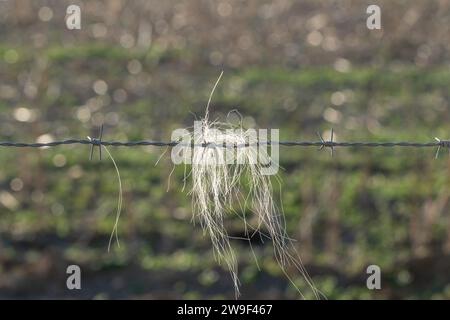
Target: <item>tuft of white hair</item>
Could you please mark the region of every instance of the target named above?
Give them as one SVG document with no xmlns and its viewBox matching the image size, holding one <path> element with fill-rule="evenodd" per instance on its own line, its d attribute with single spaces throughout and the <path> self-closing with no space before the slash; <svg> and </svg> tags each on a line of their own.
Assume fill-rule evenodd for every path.
<svg viewBox="0 0 450 320">
<path fill-rule="evenodd" d="M 237 130 L 226 130 L 237 128 L 231 124 L 214 121 L 209 121 L 209 107 L 213 93 L 219 82 L 223 73 L 221 73 L 214 86 L 209 98 L 200 133 L 190 133 L 194 146 L 191 170 L 189 174 L 192 178 L 192 187 L 191 191 L 194 218 L 200 222 L 203 229 L 211 239 L 215 258 L 220 263 L 225 263 L 231 275 L 235 290 L 236 297 L 240 296 L 238 273 L 238 262 L 230 241 L 224 222 L 228 214 L 233 212 L 238 214 L 243 221 L 246 238 L 250 243 L 251 237 L 258 233 L 271 239 L 273 243 L 275 257 L 284 273 L 304 299 L 303 295 L 287 273 L 287 267 L 292 266 L 300 272 L 307 284 L 311 287 L 316 298 L 320 298 L 320 292 L 316 289 L 304 267 L 292 241 L 287 234 L 283 211 L 276 204 L 273 198 L 273 189 L 270 175 L 263 174 L 264 164 L 272 161 L 267 153 L 261 154 L 261 149 L 250 147 L 252 136 L 252 132 L 239 126 Z M 236 159 L 232 164 L 226 162 L 228 150 L 226 146 L 234 146 Z M 245 208 L 249 209 L 258 223 L 251 225 L 245 215 Z M 242 210 L 242 216 L 234 210 L 237 202 Z M 244 193 L 244 185 L 247 191 Z"/>
</svg>

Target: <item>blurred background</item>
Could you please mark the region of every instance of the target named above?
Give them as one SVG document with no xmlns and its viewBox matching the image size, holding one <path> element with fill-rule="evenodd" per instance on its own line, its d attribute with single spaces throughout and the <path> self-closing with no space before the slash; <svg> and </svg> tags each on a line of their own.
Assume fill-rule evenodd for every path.
<svg viewBox="0 0 450 320">
<path fill-rule="evenodd" d="M 195 118 L 202 116 L 212 86 L 221 70 L 225 72 L 211 105 L 212 116 L 224 121 L 229 110 L 239 109 L 247 128 L 279 128 L 282 140 L 317 140 L 316 130 L 327 136 L 329 128 L 334 127 L 338 141 L 376 141 L 405 140 L 427 142 L 450 138 L 450 0 L 418 1 L 233 0 L 155 1 L 62 1 L 0 0 L 0 141 L 43 142 L 96 135 L 100 124 L 105 123 L 104 140 L 169 140 L 173 129 L 192 126 Z M 187 298 L 235 298 L 230 274 L 214 261 L 209 238 L 202 233 L 199 224 L 193 225 L 190 195 L 182 191 L 183 166 L 176 168 L 169 191 L 165 192 L 172 165 L 169 151 L 155 167 L 163 147 L 110 148 L 121 171 L 125 202 L 119 228 L 121 247 L 107 252 L 108 239 L 114 223 L 118 186 L 113 165 L 108 159 L 88 161 L 89 146 L 74 145 L 43 149 L 0 148 L 0 298 Z M 313 148 L 280 148 L 282 190 L 281 197 L 289 231 L 314 282 L 329 299 L 383 299 L 450 298 L 450 161 L 446 150 L 434 161 L 435 148 L 337 149 L 334 158 Z M 252 241 L 261 270 L 257 268 L 247 242 L 232 240 L 239 259 L 242 299 L 295 299 L 300 297 L 276 264 L 270 242 Z M 366 289 L 366 267 L 372 263 L 382 267 L 382 291 Z M 82 290 L 66 290 L 66 268 L 71 263 L 82 268 Z M 382 30 L 366 29 L 366 8 L 373 3 L 382 8 Z M 81 6 L 81 30 L 67 30 L 65 23 L 66 7 L 72 4 Z M 244 235 L 243 224 L 230 214 L 227 224 L 230 235 Z M 295 270 L 288 270 L 308 298 L 313 297 Z"/>
</svg>

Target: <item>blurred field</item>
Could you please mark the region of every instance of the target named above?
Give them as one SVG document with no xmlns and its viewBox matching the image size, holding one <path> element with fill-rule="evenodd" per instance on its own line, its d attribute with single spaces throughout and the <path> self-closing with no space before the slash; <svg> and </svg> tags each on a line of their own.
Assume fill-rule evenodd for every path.
<svg viewBox="0 0 450 320">
<path fill-rule="evenodd" d="M 0 1 L 0 140 L 44 141 L 95 136 L 97 126 L 105 122 L 104 140 L 169 140 L 173 129 L 190 126 L 203 113 L 210 90 L 221 69 L 225 72 L 211 105 L 214 116 L 226 121 L 227 112 L 236 108 L 243 114 L 246 127 L 279 128 L 282 140 L 317 140 L 315 132 L 335 129 L 338 141 L 372 141 L 405 140 L 426 142 L 449 138 L 450 66 L 450 1 L 258 1 L 18 1 Z M 121 247 L 107 253 L 108 238 L 113 226 L 118 187 L 113 166 L 108 159 L 88 161 L 89 146 L 66 146 L 48 149 L 24 149 L 0 148 L 0 298 L 235 298 L 228 272 L 214 262 L 209 239 L 191 220 L 192 213 L 189 194 L 181 192 L 183 167 L 175 169 L 169 192 L 165 192 L 171 167 L 170 152 L 155 166 L 163 148 L 110 148 L 123 175 L 124 205 L 120 226 Z M 433 149 L 337 149 L 334 158 L 313 148 L 282 148 L 280 152 L 283 205 L 290 233 L 317 287 L 330 299 L 450 298 L 450 162 L 445 149 L 436 161 Z M 242 299 L 299 298 L 273 259 L 271 243 L 255 240 L 253 244 L 262 271 L 258 271 L 247 242 L 231 241 L 239 256 Z M 365 25 L 365 7 L 376 2 L 383 10 L 383 31 L 368 31 Z M 69 31 L 64 26 L 65 7 L 75 2 L 82 6 L 82 31 Z M 82 291 L 72 292 L 65 288 L 66 270 L 69 263 L 82 266 Z M 365 267 L 375 263 L 382 268 L 382 291 L 367 290 Z M 228 223 L 230 235 L 243 235 L 243 226 L 231 214 Z M 290 274 L 311 297 L 300 276 L 292 269 Z"/>
</svg>

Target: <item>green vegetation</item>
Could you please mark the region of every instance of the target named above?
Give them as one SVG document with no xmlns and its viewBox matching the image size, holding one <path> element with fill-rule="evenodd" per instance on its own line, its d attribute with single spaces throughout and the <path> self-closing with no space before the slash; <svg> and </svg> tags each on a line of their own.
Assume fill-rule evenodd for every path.
<svg viewBox="0 0 450 320">
<path fill-rule="evenodd" d="M 63 146 L 49 149 L 22 149 L 0 148 L 0 297 L 79 297 L 64 289 L 66 266 L 71 263 L 79 264 L 83 271 L 83 292 L 78 295 L 90 298 L 234 298 L 234 291 L 227 270 L 216 264 L 208 237 L 203 234 L 199 224 L 192 225 L 191 195 L 183 191 L 183 167 L 177 167 L 171 177 L 170 190 L 166 190 L 172 166 L 169 149 L 159 164 L 154 165 L 165 148 L 110 148 L 121 172 L 124 192 L 123 211 L 119 226 L 120 246 L 107 253 L 108 239 L 114 223 L 118 187 L 113 165 L 107 159 L 88 161 L 89 146 Z M 337 149 L 334 158 L 313 148 L 280 148 L 282 192 L 276 196 L 281 198 L 289 230 L 317 287 L 330 299 L 409 298 L 450 298 L 450 221 L 449 217 L 450 165 L 445 149 L 436 161 L 433 148 Z M 104 140 L 169 140 L 173 129 L 192 126 L 195 118 L 202 116 L 211 87 L 222 69 L 203 62 L 202 49 L 191 45 L 181 50 L 156 44 L 147 49 L 128 49 L 106 42 L 84 41 L 78 46 L 64 46 L 55 41 L 42 48 L 31 50 L 29 45 L 10 40 L 0 45 L 0 140 L 33 141 L 45 135 L 54 139 L 91 137 L 100 123 L 105 123 Z M 334 128 L 338 141 L 386 141 L 390 140 L 433 141 L 434 137 L 449 138 L 449 117 L 450 72 L 444 63 L 423 68 L 408 62 L 400 64 L 355 64 L 344 73 L 327 64 L 289 67 L 285 64 L 250 64 L 239 67 L 227 67 L 211 104 L 212 116 L 225 121 L 230 110 L 239 109 L 245 126 L 280 129 L 281 140 L 317 140 L 316 132 Z M 299 298 L 277 265 L 270 242 L 255 237 L 252 242 L 261 271 L 257 267 L 247 241 L 231 240 L 238 253 L 243 298 Z M 382 291 L 368 291 L 365 285 L 366 267 L 370 264 L 379 264 L 383 273 Z M 239 219 L 230 215 L 228 225 L 231 236 L 242 236 L 244 231 Z M 313 297 L 301 277 L 290 270 L 291 275 L 308 297 Z"/>
</svg>

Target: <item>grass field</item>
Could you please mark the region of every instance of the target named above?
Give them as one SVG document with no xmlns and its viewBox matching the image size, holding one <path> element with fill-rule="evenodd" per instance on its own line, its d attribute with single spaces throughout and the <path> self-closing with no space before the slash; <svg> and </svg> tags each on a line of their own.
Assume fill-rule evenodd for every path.
<svg viewBox="0 0 450 320">
<path fill-rule="evenodd" d="M 179 48 L 156 43 L 149 48 L 125 48 L 112 40 L 97 41 L 87 37 L 63 44 L 55 39 L 70 37 L 68 31 L 40 30 L 42 21 L 8 28 L 25 31 L 22 37 L 0 32 L 0 140 L 25 141 L 43 141 L 95 136 L 99 125 L 105 123 L 104 140 L 169 140 L 173 129 L 192 126 L 196 117 L 202 117 L 212 85 L 223 68 L 224 75 L 211 104 L 212 117 L 225 120 L 230 109 L 239 109 L 246 127 L 280 129 L 281 140 L 317 140 L 316 130 L 326 135 L 334 127 L 338 141 L 434 141 L 434 137 L 449 139 L 450 72 L 446 56 L 424 65 L 405 59 L 394 59 L 398 51 L 390 45 L 376 53 L 376 57 L 361 61 L 361 55 L 344 55 L 335 59 L 325 56 L 322 62 L 289 64 L 289 60 L 279 62 L 276 56 L 264 58 L 266 62 L 215 65 L 206 61 L 201 40 Z M 168 178 L 173 166 L 169 152 L 154 166 L 164 147 L 110 148 L 120 170 L 124 191 L 123 211 L 119 226 L 120 246 L 107 253 L 108 239 L 113 226 L 118 187 L 113 165 L 108 159 L 88 161 L 89 146 L 62 146 L 49 149 L 24 149 L 0 148 L 0 297 L 79 298 L 235 298 L 228 271 L 214 261 L 209 238 L 203 234 L 199 225 L 192 225 L 191 197 L 182 189 L 183 167 L 177 167 L 166 192 Z M 337 149 L 333 159 L 325 149 L 280 147 L 282 193 L 276 192 L 276 198 L 282 200 L 288 229 L 316 286 L 330 299 L 407 298 L 450 298 L 450 161 L 445 149 L 436 161 L 433 148 Z M 247 242 L 232 240 L 238 253 L 242 298 L 298 298 L 298 294 L 285 277 L 274 259 L 271 244 L 255 238 L 252 242 L 261 270 L 257 268 Z M 67 264 L 79 264 L 83 271 L 83 290 L 74 293 L 65 288 Z M 369 291 L 366 287 L 366 266 L 376 264 L 382 268 L 382 290 Z M 231 236 L 242 236 L 244 231 L 239 219 L 230 215 L 226 225 Z M 33 34 L 34 23 L 38 34 L 49 34 L 47 44 L 37 48 L 25 40 Z M 289 271 L 310 299 L 312 294 L 295 270 Z M 306 51 L 312 62 L 315 53 Z M 158 25 L 152 17 L 148 23 Z M 90 16 L 87 25 L 96 20 Z M 8 17 L 1 22 L 7 27 Z M 402 13 L 407 9 L 395 6 Z M 384 63 L 376 62 L 382 56 Z"/>
</svg>

